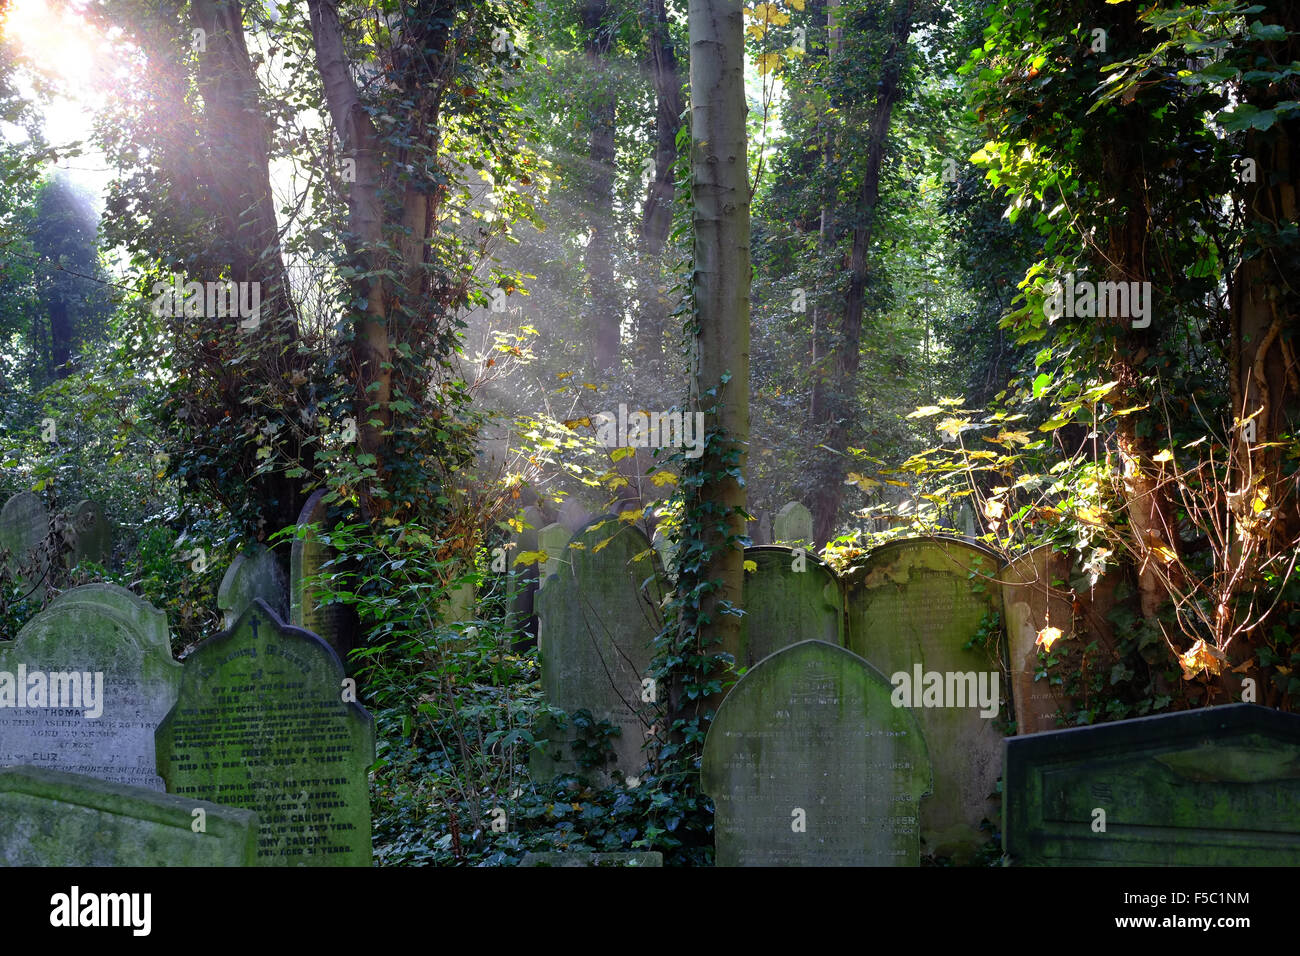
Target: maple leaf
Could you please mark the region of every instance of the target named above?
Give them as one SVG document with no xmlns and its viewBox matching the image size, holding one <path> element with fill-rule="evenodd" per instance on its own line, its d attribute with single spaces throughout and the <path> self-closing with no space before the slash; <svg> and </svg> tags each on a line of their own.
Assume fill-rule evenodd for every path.
<svg viewBox="0 0 1300 956">
<path fill-rule="evenodd" d="M 781 61 L 780 53 L 771 52 L 758 55 L 756 59 L 759 74 L 764 75 L 776 69 Z"/>
<path fill-rule="evenodd" d="M 1036 642 L 1036 646 L 1041 646 L 1045 651 L 1050 651 L 1053 644 L 1064 635 L 1062 630 L 1055 627 L 1045 627 L 1038 632 Z"/>
<path fill-rule="evenodd" d="M 564 420 L 563 424 L 568 429 L 575 430 L 579 427 L 591 427 L 592 423 L 590 417 L 585 417 L 569 420 Z"/>
<path fill-rule="evenodd" d="M 1184 680 L 1190 680 L 1197 676 L 1202 670 L 1214 675 L 1219 674 L 1226 659 L 1222 651 L 1212 645 L 1207 645 L 1203 639 L 1196 641 L 1190 649 L 1178 658 L 1183 671 Z"/>
</svg>

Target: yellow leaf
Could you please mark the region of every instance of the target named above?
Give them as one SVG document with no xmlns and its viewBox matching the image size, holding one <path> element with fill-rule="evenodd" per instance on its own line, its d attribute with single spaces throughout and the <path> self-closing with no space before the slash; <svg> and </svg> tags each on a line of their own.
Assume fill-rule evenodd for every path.
<svg viewBox="0 0 1300 956">
<path fill-rule="evenodd" d="M 1172 452 L 1168 449 L 1166 449 L 1153 456 L 1152 461 L 1158 463 L 1168 462 L 1173 460 Z"/>
<path fill-rule="evenodd" d="M 797 11 L 803 11 L 805 8 L 805 0 L 787 0 L 792 8 Z"/>
<path fill-rule="evenodd" d="M 383 525 L 387 527 L 392 527 L 401 524 L 399 520 L 390 516 L 386 516 L 383 520 Z"/>
<path fill-rule="evenodd" d="M 1227 657 L 1217 647 L 1207 644 L 1202 640 L 1198 640 L 1188 651 L 1179 656 L 1179 662 L 1182 669 L 1184 679 L 1191 680 L 1203 671 L 1207 671 L 1211 674 L 1215 675 L 1219 674 Z"/>
<path fill-rule="evenodd" d="M 599 542 L 592 548 L 592 553 L 597 553 L 605 548 L 614 538 L 610 537 Z"/>
<path fill-rule="evenodd" d="M 674 473 L 667 471 L 659 471 L 650 476 L 653 485 L 660 487 L 667 485 L 676 485 L 678 481 L 677 477 Z"/>
<path fill-rule="evenodd" d="M 1015 443 L 1024 444 L 1028 444 L 1032 440 L 1028 433 L 1023 431 L 1011 431 L 1003 430 L 994 438 L 985 440 L 993 442 L 1006 444 L 1012 447 Z"/>
<path fill-rule="evenodd" d="M 775 3 L 767 2 L 760 2 L 752 10 L 747 11 L 750 15 L 763 22 L 779 26 L 790 23 L 790 16 L 782 11 Z"/>
<path fill-rule="evenodd" d="M 1252 502 L 1252 509 L 1254 513 L 1258 515 L 1267 508 L 1268 491 L 1267 487 L 1260 487 L 1257 491 L 1257 496 Z"/>
<path fill-rule="evenodd" d="M 994 499 L 989 499 L 984 502 L 983 509 L 985 516 L 991 519 L 1000 519 L 1005 512 L 1006 508 L 1005 503 Z"/>
<path fill-rule="evenodd" d="M 572 371 L 557 373 L 557 379 L 562 380 L 566 379 L 570 377 L 574 374 Z"/>
<path fill-rule="evenodd" d="M 765 75 L 772 71 L 780 64 L 781 60 L 780 54 L 773 52 L 761 54 L 756 58 L 759 75 Z"/>
<path fill-rule="evenodd" d="M 1060 628 L 1053 627 L 1045 627 L 1038 632 L 1036 642 L 1036 646 L 1041 646 L 1045 651 L 1050 651 L 1053 644 L 1064 635 Z"/>
<path fill-rule="evenodd" d="M 914 412 L 908 414 L 906 417 L 910 419 L 930 416 L 942 412 L 942 407 L 935 405 L 918 407 Z"/>
<path fill-rule="evenodd" d="M 652 547 L 641 552 L 633 556 L 631 560 L 634 563 L 642 561 L 654 553 L 655 553 L 655 549 Z"/>
<path fill-rule="evenodd" d="M 894 486 L 899 487 L 906 488 L 910 487 L 908 483 L 898 480 L 886 479 L 885 483 Z"/>
<path fill-rule="evenodd" d="M 644 508 L 620 512 L 618 516 L 619 521 L 625 523 L 631 523 L 640 519 L 644 513 Z"/>
<path fill-rule="evenodd" d="M 1076 510 L 1075 516 L 1079 520 L 1086 524 L 1095 525 L 1102 525 L 1104 516 L 1103 513 L 1098 509 L 1090 507 L 1084 507 Z"/>
<path fill-rule="evenodd" d="M 1172 564 L 1176 559 L 1176 554 L 1168 548 L 1162 545 L 1152 545 L 1151 551 L 1163 564 Z"/>
<path fill-rule="evenodd" d="M 548 560 L 549 556 L 546 551 L 526 551 L 519 554 L 514 562 L 516 566 L 527 566 Z"/>
<path fill-rule="evenodd" d="M 591 427 L 592 423 L 590 417 L 583 417 L 578 419 L 564 420 L 563 424 L 568 429 L 575 430 L 579 427 Z"/>
<path fill-rule="evenodd" d="M 582 387 L 594 391 L 598 391 L 598 386 L 594 384 L 588 383 L 583 383 Z"/>
<path fill-rule="evenodd" d="M 878 480 L 853 472 L 849 472 L 846 477 L 845 484 L 854 484 L 862 490 L 869 492 L 881 484 Z"/>
<path fill-rule="evenodd" d="M 743 568 L 745 572 L 755 572 L 757 569 L 757 565 L 755 561 L 747 560 L 743 562 Z"/>
<path fill-rule="evenodd" d="M 616 448 L 611 451 L 611 459 L 616 462 L 635 454 L 634 448 L 625 446 Z"/>
</svg>

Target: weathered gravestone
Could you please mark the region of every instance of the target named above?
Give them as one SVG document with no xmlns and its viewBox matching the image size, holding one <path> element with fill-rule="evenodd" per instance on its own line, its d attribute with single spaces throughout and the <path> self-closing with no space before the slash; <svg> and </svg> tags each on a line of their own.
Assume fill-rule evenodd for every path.
<svg viewBox="0 0 1300 956">
<path fill-rule="evenodd" d="M 1045 673 L 1040 674 L 1038 636 L 1043 629 L 1053 627 L 1062 631 L 1058 641 L 1068 641 L 1073 635 L 1073 611 L 1068 589 L 1061 587 L 1068 575 L 1068 557 L 1054 552 L 1050 546 L 1042 546 L 1017 558 L 1000 572 L 1005 613 L 1012 691 L 1018 732 L 1024 734 L 1057 729 L 1056 713 L 1062 708 L 1069 709 L 1071 703 Z"/>
<path fill-rule="evenodd" d="M 106 564 L 112 556 L 112 526 L 97 503 L 84 499 L 74 509 L 70 516 L 72 535 L 72 551 L 68 558 L 70 565 L 74 567 L 84 562 Z"/>
<path fill-rule="evenodd" d="M 593 521 L 595 517 L 580 503 L 571 497 L 565 500 L 560 506 L 558 521 L 566 527 L 574 536 Z"/>
<path fill-rule="evenodd" d="M 810 548 L 813 544 L 813 521 L 811 513 L 803 504 L 796 502 L 789 502 L 779 510 L 773 520 L 773 542 L 777 544 L 798 545 Z"/>
<path fill-rule="evenodd" d="M 890 685 L 876 669 L 855 654 L 834 645 L 812 640 L 791 645 L 763 660 L 731 689 L 709 730 L 702 760 L 702 788 L 714 800 L 716 863 L 720 866 L 916 866 L 919 862 L 918 802 L 930 789 L 931 776 L 925 741 L 911 710 L 892 706 Z"/>
<path fill-rule="evenodd" d="M 650 720 L 643 714 L 662 699 L 653 685 L 647 685 L 664 585 L 657 554 L 639 529 L 610 517 L 599 519 L 574 538 L 574 545 L 561 552 L 559 567 L 538 592 L 539 642 L 543 689 L 549 705 L 567 712 L 589 710 L 596 720 L 608 720 L 620 730 L 612 741 L 614 762 L 608 769 L 618 780 L 638 774 L 645 760 L 642 750 Z M 575 726 L 560 728 L 546 724 L 540 729 L 545 743 L 532 753 L 533 775 L 543 780 L 563 773 L 597 773 L 598 768 L 581 768 L 575 750 Z"/>
<path fill-rule="evenodd" d="M 286 618 L 288 614 L 288 584 L 278 560 L 272 551 L 260 544 L 251 551 L 237 555 L 220 584 L 217 597 L 218 609 L 223 613 L 223 626 L 227 629 L 233 626 L 240 615 L 257 599 L 264 600 L 279 617 Z"/>
<path fill-rule="evenodd" d="M 911 538 L 891 542 L 875 550 L 846 576 L 847 647 L 872 663 L 902 691 L 897 699 L 915 710 L 928 743 L 934 775 L 934 793 L 921 808 L 923 853 L 967 863 L 989 837 L 981 828 L 982 820 L 997 821 L 999 809 L 991 799 L 1001 768 L 1001 734 L 994 718 L 1000 711 L 1002 660 L 1000 647 L 965 647 L 978 633 L 986 616 L 1001 610 L 996 574 L 999 562 L 994 553 L 951 538 Z"/>
<path fill-rule="evenodd" d="M 816 639 L 840 646 L 844 645 L 842 597 L 838 578 L 824 562 L 803 550 L 777 546 L 747 547 L 744 558 L 755 565 L 754 571 L 747 570 L 744 577 L 744 615 L 741 620 L 742 659 L 737 662 L 739 666 L 750 667 L 784 647 L 802 640 Z"/>
<path fill-rule="evenodd" d="M 69 773 L 25 766 L 0 767 L 0 866 L 252 866 L 256 851 L 256 813 Z"/>
<path fill-rule="evenodd" d="M 622 852 L 542 851 L 525 853 L 519 865 L 525 867 L 663 867 L 662 852 Z"/>
<path fill-rule="evenodd" d="M 765 511 L 759 511 L 754 519 L 747 522 L 747 532 L 753 546 L 764 546 L 773 544 L 769 514 Z"/>
<path fill-rule="evenodd" d="M 289 622 L 294 626 L 307 630 L 325 640 L 346 664 L 349 652 L 356 646 L 358 624 L 354 608 L 341 603 L 325 603 L 323 586 L 312 581 L 319 575 L 331 573 L 324 565 L 336 557 L 336 552 L 320 538 L 320 533 L 327 529 L 328 507 L 324 500 L 325 493 L 323 489 L 314 493 L 303 507 L 298 519 L 298 534 L 293 541 L 291 553 Z"/>
<path fill-rule="evenodd" d="M 371 864 L 371 829 L 367 772 L 374 759 L 374 720 L 356 701 L 345 701 L 344 671 L 336 653 L 316 635 L 284 624 L 258 599 L 232 629 L 198 645 L 186 661 L 179 699 L 157 731 L 158 766 L 170 793 L 256 811 L 259 817 L 258 865 L 354 866 Z"/>
<path fill-rule="evenodd" d="M 538 589 L 545 584 L 546 580 L 560 568 L 561 564 L 569 561 L 567 546 L 573 535 L 568 528 L 557 522 L 541 528 L 538 533 L 538 550 L 547 555 L 539 573 L 541 583 Z M 536 597 L 533 603 L 536 609 Z"/>
<path fill-rule="evenodd" d="M 1034 733 L 1058 729 L 1056 714 L 1061 709 L 1068 711 L 1075 705 L 1061 690 L 1059 677 L 1044 672 L 1040 665 L 1039 634 L 1049 627 L 1061 631 L 1052 644 L 1051 653 L 1062 661 L 1054 671 L 1078 671 L 1083 665 L 1080 658 L 1083 645 L 1095 640 L 1106 653 L 1114 647 L 1114 626 L 1107 618 L 1115 603 L 1116 575 L 1105 576 L 1093 583 L 1087 574 L 1072 575 L 1070 555 L 1057 553 L 1045 545 L 1015 559 L 999 573 L 1004 606 L 1013 697 L 1018 733 Z"/>
<path fill-rule="evenodd" d="M 1300 866 L 1300 717 L 1250 703 L 1224 706 L 1005 739 L 1004 836 L 1007 863 L 1015 865 Z"/>
<path fill-rule="evenodd" d="M 0 556 L 11 578 L 16 580 L 28 591 L 37 591 L 39 595 L 44 593 L 44 584 L 48 568 L 48 555 L 41 549 L 49 530 L 49 517 L 42 499 L 29 492 L 23 492 L 10 498 L 0 510 Z"/>
<path fill-rule="evenodd" d="M 124 588 L 97 583 L 68 591 L 25 625 L 14 642 L 0 642 L 0 765 L 19 764 L 65 771 L 160 791 L 164 787 L 155 770 L 154 731 L 175 702 L 182 668 L 172 659 L 166 616 Z"/>
</svg>

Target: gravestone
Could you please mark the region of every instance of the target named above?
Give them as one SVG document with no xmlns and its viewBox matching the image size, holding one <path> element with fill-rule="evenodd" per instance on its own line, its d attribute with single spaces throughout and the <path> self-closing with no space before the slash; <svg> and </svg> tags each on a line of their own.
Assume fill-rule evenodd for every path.
<svg viewBox="0 0 1300 956">
<path fill-rule="evenodd" d="M 534 607 L 540 568 L 536 562 L 520 565 L 516 562 L 521 554 L 539 551 L 539 531 L 545 524 L 543 513 L 535 506 L 524 507 L 518 517 L 524 527 L 511 535 L 511 548 L 506 549 L 505 554 L 507 601 L 511 616 L 511 628 L 520 638 L 515 647 L 521 650 L 536 639 Z"/>
<path fill-rule="evenodd" d="M 803 550 L 777 546 L 747 547 L 744 558 L 755 565 L 754 571 L 746 570 L 744 577 L 744 615 L 741 620 L 741 639 L 744 657 L 737 664 L 748 668 L 785 646 L 812 638 L 843 647 L 844 633 L 841 589 L 837 576 L 823 561 Z"/>
<path fill-rule="evenodd" d="M 662 852 L 597 852 L 575 851 L 541 851 L 525 853 L 519 865 L 525 867 L 663 867 Z"/>
<path fill-rule="evenodd" d="M 1004 840 L 1009 865 L 1172 866 L 1300 866 L 1300 716 L 1243 703 L 1009 738 L 1005 739 Z"/>
<path fill-rule="evenodd" d="M 658 632 L 658 608 L 664 592 L 663 574 L 656 553 L 640 530 L 609 516 L 594 522 L 574 538 L 579 547 L 567 549 L 567 561 L 543 584 L 537 599 L 542 686 L 549 705 L 571 713 L 585 708 L 598 720 L 608 720 L 621 731 L 612 741 L 615 758 L 611 766 L 603 768 L 618 780 L 638 775 L 646 759 L 641 751 L 651 719 L 644 713 L 663 700 L 657 689 L 645 686 L 653 656 L 652 640 Z M 573 749 L 575 737 L 572 725 L 562 728 L 547 725 L 541 729 L 545 741 L 532 755 L 533 774 L 539 780 L 571 772 L 600 779 L 600 768 L 580 768 Z"/>
<path fill-rule="evenodd" d="M 734 686 L 720 708 L 705 740 L 701 784 L 714 801 L 717 866 L 916 866 L 919 862 L 918 804 L 930 788 L 931 776 L 925 741 L 912 711 L 892 706 L 890 684 L 875 668 L 848 650 L 811 639 L 791 645 L 764 659 Z"/>
<path fill-rule="evenodd" d="M 260 543 L 251 551 L 237 555 L 220 584 L 217 597 L 218 609 L 223 613 L 223 626 L 228 630 L 243 612 L 257 599 L 264 600 L 279 617 L 286 618 L 288 611 L 288 584 L 283 571 L 274 553 Z"/>
<path fill-rule="evenodd" d="M 594 516 L 582 505 L 571 497 L 565 500 L 560 507 L 558 521 L 570 531 L 571 535 L 575 534 L 588 525 L 594 520 Z"/>
<path fill-rule="evenodd" d="M 546 581 L 561 565 L 570 563 L 571 559 L 570 552 L 567 546 L 573 535 L 568 528 L 557 522 L 541 528 L 538 533 L 538 550 L 548 555 L 539 572 L 542 587 Z"/>
<path fill-rule="evenodd" d="M 75 774 L 26 766 L 0 767 L 0 866 L 143 866 L 252 866 L 255 860 L 257 816 L 251 812 Z"/>
<path fill-rule="evenodd" d="M 44 594 L 44 583 L 48 568 L 48 557 L 41 548 L 49 529 L 49 518 L 44 504 L 40 498 L 29 492 L 23 492 L 10 498 L 0 510 L 0 555 L 4 561 L 4 566 L 12 578 L 16 578 L 26 591 L 34 591 L 37 598 Z"/>
<path fill-rule="evenodd" d="M 747 522 L 747 532 L 753 546 L 763 546 L 773 544 L 770 519 L 767 511 L 759 511 L 753 520 Z"/>
<path fill-rule="evenodd" d="M 1024 734 L 1053 730 L 1058 727 L 1056 715 L 1060 708 L 1070 709 L 1072 702 L 1065 697 L 1060 687 L 1052 685 L 1047 674 L 1040 676 L 1038 638 L 1040 631 L 1050 626 L 1063 632 L 1057 642 L 1067 642 L 1073 637 L 1073 611 L 1067 586 L 1069 563 L 1067 556 L 1054 552 L 1050 546 L 1043 546 L 1018 557 L 999 573 L 1004 604 L 1013 699 L 1018 733 Z M 1060 652 L 1064 647 L 1056 642 L 1053 646 Z"/>
<path fill-rule="evenodd" d="M 934 793 L 921 808 L 923 853 L 966 863 L 989 838 L 980 822 L 998 820 L 999 808 L 991 799 L 1001 768 L 1001 735 L 995 716 L 1002 712 L 998 699 L 987 710 L 973 700 L 982 688 L 990 698 L 1004 697 L 1002 648 L 964 647 L 975 637 L 985 617 L 1002 609 L 996 574 L 1000 562 L 993 552 L 951 538 L 913 538 L 896 540 L 876 549 L 845 576 L 848 648 L 868 660 L 892 681 L 912 692 L 906 703 L 914 708 L 928 743 L 934 776 Z M 924 694 L 942 680 L 942 694 Z M 954 700 L 947 700 L 950 685 Z"/>
<path fill-rule="evenodd" d="M 259 819 L 257 860 L 260 865 L 368 866 L 371 862 L 371 828 L 367 774 L 375 753 L 373 718 L 356 702 L 345 702 L 344 670 L 337 654 L 317 635 L 285 625 L 264 602 L 256 600 L 232 629 L 200 644 L 186 661 L 179 699 L 157 731 L 158 767 L 170 793 L 256 811 Z"/>
<path fill-rule="evenodd" d="M 15 641 L 0 643 L 0 765 L 22 764 L 80 774 L 159 791 L 164 787 L 155 770 L 154 731 L 175 702 L 182 668 L 172 659 L 166 616 L 138 597 L 115 585 L 95 584 L 67 591 L 23 627 Z"/>
<path fill-rule="evenodd" d="M 790 502 L 783 506 L 777 513 L 773 520 L 773 544 L 800 545 L 806 547 L 813 547 L 813 521 L 811 513 L 802 503 Z"/>
<path fill-rule="evenodd" d="M 84 562 L 91 562 L 103 565 L 108 562 L 112 554 L 112 526 L 97 503 L 84 499 L 76 506 L 71 515 L 71 520 L 73 535 L 73 546 L 69 561 L 73 567 Z"/>
<path fill-rule="evenodd" d="M 324 500 L 325 493 L 323 489 L 314 493 L 303 507 L 298 519 L 298 533 L 292 544 L 289 594 L 290 604 L 289 621 L 292 625 L 310 631 L 325 640 L 346 664 L 350 650 L 355 647 L 359 628 L 354 608 L 340 603 L 325 603 L 322 586 L 310 583 L 315 576 L 331 572 L 325 565 L 336 557 L 336 552 L 320 538 L 319 534 L 327 528 L 328 507 Z"/>
</svg>

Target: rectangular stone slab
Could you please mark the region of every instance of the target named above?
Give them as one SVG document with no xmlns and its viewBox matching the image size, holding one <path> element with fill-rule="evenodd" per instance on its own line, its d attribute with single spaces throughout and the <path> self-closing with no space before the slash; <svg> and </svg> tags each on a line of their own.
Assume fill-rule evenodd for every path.
<svg viewBox="0 0 1300 956">
<path fill-rule="evenodd" d="M 0 866 L 252 866 L 256 851 L 257 818 L 256 813 L 64 772 L 26 766 L 0 767 Z"/>
<path fill-rule="evenodd" d="M 1233 866 L 1300 865 L 1300 717 L 1249 703 L 1224 706 L 1005 739 L 1004 844 L 1010 865 L 1131 866 Z M 1104 811 L 1105 831 L 1097 829 L 1098 811 Z"/>
</svg>

